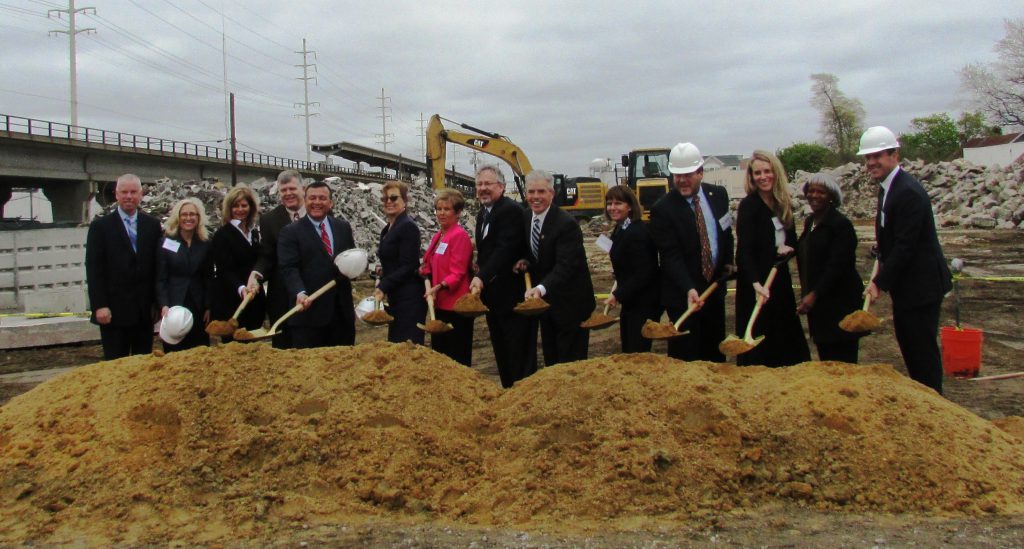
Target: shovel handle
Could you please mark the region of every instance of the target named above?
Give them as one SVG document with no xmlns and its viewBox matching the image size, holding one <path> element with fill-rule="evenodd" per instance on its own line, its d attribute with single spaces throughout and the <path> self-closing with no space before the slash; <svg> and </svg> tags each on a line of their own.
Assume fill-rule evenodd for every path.
<svg viewBox="0 0 1024 549">
<path fill-rule="evenodd" d="M 231 318 L 237 320 L 240 315 L 242 311 L 247 305 L 250 301 L 255 293 L 255 292 L 244 291 L 243 299 Z"/>
<path fill-rule="evenodd" d="M 614 281 L 610 291 L 609 292 L 610 295 L 613 294 L 617 287 L 617 281 Z M 607 316 L 609 309 L 610 304 L 606 303 L 603 312 L 604 315 Z"/>
<path fill-rule="evenodd" d="M 277 333 L 277 329 L 282 323 L 295 314 L 303 310 L 301 305 L 296 305 L 279 318 L 271 327 L 268 333 Z M 328 291 L 336 286 L 336 280 L 331 280 L 312 294 L 308 296 L 306 303 L 308 304 L 314 301 Z"/>
<path fill-rule="evenodd" d="M 532 288 L 532 282 L 530 273 L 528 271 L 524 271 L 525 284 L 527 292 L 531 290 Z"/>
<path fill-rule="evenodd" d="M 691 304 L 675 323 L 674 328 L 678 331 L 683 322 L 696 310 L 696 304 Z M 699 296 L 698 301 L 704 301 L 718 288 L 718 281 L 716 281 L 711 283 L 705 291 Z"/>
<path fill-rule="evenodd" d="M 427 295 L 426 300 L 428 308 L 429 320 L 435 320 L 434 303 L 434 297 L 429 293 L 431 288 L 431 283 L 429 279 L 424 279 L 425 288 Z"/>
<path fill-rule="evenodd" d="M 877 257 L 874 262 L 871 274 L 869 280 L 869 284 L 873 282 L 874 279 L 878 273 L 879 269 L 879 262 Z M 865 295 L 864 303 L 862 310 L 867 311 L 870 305 L 870 295 Z"/>
<path fill-rule="evenodd" d="M 744 339 L 748 341 L 752 339 L 752 330 L 755 322 L 763 305 L 763 301 L 755 297 L 755 304 L 747 324 Z M 778 267 L 773 267 L 770 271 L 763 286 L 765 289 L 769 289 L 774 281 L 778 271 Z"/>
</svg>

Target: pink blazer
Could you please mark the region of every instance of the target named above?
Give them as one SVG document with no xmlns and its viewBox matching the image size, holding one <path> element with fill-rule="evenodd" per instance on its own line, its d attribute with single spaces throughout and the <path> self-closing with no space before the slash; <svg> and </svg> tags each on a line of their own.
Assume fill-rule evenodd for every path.
<svg viewBox="0 0 1024 549">
<path fill-rule="evenodd" d="M 430 274 L 432 285 L 437 285 L 444 281 L 449 288 L 439 290 L 436 295 L 435 306 L 443 310 L 452 310 L 456 300 L 468 292 L 473 249 L 469 235 L 461 226 L 455 225 L 446 232 L 443 240 L 439 242 L 441 235 L 440 231 L 434 235 L 423 259 L 423 274 Z"/>
</svg>

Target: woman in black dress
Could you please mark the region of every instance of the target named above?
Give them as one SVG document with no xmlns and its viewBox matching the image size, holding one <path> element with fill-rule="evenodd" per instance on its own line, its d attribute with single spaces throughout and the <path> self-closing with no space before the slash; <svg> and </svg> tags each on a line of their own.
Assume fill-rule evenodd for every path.
<svg viewBox="0 0 1024 549">
<path fill-rule="evenodd" d="M 174 205 L 165 226 L 165 233 L 158 255 L 157 299 L 161 309 L 161 315 L 166 316 L 170 306 L 184 306 L 192 313 L 193 321 L 191 331 L 177 344 L 164 343 L 164 352 L 178 351 L 209 344 L 209 337 L 204 328 L 210 319 L 211 287 L 213 272 L 204 206 L 195 198 L 185 198 Z"/>
<path fill-rule="evenodd" d="M 837 326 L 846 315 L 860 308 L 863 282 L 856 268 L 857 235 L 851 221 L 837 210 L 843 203 L 842 190 L 833 178 L 825 174 L 818 173 L 810 176 L 803 186 L 803 192 L 813 213 L 807 218 L 797 245 L 797 256 L 802 293 L 797 312 L 807 315 L 810 334 L 816 346 L 820 360 L 857 363 L 860 334 L 846 332 Z"/>
<path fill-rule="evenodd" d="M 630 187 L 620 185 L 609 188 L 605 196 L 606 217 L 616 223 L 611 238 L 613 243 L 609 254 L 617 287 L 604 303 L 614 306 L 621 305 L 619 322 L 622 353 L 650 352 L 652 341 L 641 335 L 642 327 L 648 319 L 658 322 L 662 313 L 660 302 L 658 260 L 657 249 L 645 223 L 641 219 L 641 207 Z"/>
<path fill-rule="evenodd" d="M 736 333 L 743 334 L 755 304 L 755 300 L 761 300 L 763 305 L 753 331 L 754 337 L 764 335 L 762 342 L 750 351 L 738 356 L 737 364 L 744 365 L 786 366 L 810 360 L 810 353 L 796 309 L 796 303 L 788 263 L 781 266 L 770 289 L 762 287 L 771 269 L 778 260 L 793 253 L 797 241 L 786 175 L 781 163 L 773 154 L 763 151 L 754 151 L 748 167 L 745 187 L 747 195 L 740 203 L 737 215 L 737 244 L 736 261 L 738 269 L 736 303 Z"/>
<path fill-rule="evenodd" d="M 388 223 L 382 230 L 377 255 L 380 263 L 375 297 L 379 300 L 387 299 L 388 305 L 387 310 L 394 318 L 388 329 L 388 341 L 393 342 L 409 341 L 423 345 L 424 333 L 415 324 L 425 321 L 426 313 L 423 279 L 419 276 L 420 258 L 420 230 L 406 212 L 409 187 L 405 182 L 391 180 L 385 183 L 382 189 L 382 204 Z"/>
<path fill-rule="evenodd" d="M 259 254 L 260 242 L 258 223 L 259 202 L 254 193 L 246 185 L 232 187 L 222 202 L 222 225 L 213 236 L 212 247 L 215 276 L 212 317 L 218 320 L 228 320 L 240 304 L 246 290 L 247 281 Z M 265 315 L 265 297 L 262 291 L 257 291 L 238 318 L 239 326 L 251 330 L 262 327 Z M 230 341 L 232 336 L 222 336 L 222 341 Z"/>
</svg>

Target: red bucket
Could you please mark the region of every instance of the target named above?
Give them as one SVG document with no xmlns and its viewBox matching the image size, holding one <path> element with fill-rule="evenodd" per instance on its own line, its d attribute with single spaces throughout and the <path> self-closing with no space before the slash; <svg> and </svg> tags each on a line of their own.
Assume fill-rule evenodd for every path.
<svg viewBox="0 0 1024 549">
<path fill-rule="evenodd" d="M 969 328 L 958 328 L 954 326 L 943 326 L 941 330 L 941 338 L 943 369 L 946 375 L 960 379 L 966 379 L 976 377 L 980 369 L 983 334 L 982 330 Z"/>
</svg>

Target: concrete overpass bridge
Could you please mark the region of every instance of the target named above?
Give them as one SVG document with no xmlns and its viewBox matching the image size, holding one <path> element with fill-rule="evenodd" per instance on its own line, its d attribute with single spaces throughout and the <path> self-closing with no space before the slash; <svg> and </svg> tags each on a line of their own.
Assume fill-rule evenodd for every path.
<svg viewBox="0 0 1024 549">
<path fill-rule="evenodd" d="M 52 205 L 54 222 L 87 222 L 88 202 L 94 197 L 103 204 L 112 199 L 112 183 L 123 173 L 136 173 L 145 183 L 164 178 L 186 181 L 216 178 L 222 181 L 231 181 L 233 169 L 239 182 L 261 178 L 274 179 L 281 170 L 295 169 L 306 177 L 321 178 L 336 176 L 349 180 L 375 182 L 396 178 L 408 179 L 417 166 L 402 167 L 401 163 L 375 162 L 376 171 L 362 170 L 359 163 L 355 169 L 319 162 L 310 162 L 240 151 L 232 158 L 231 150 L 226 148 L 119 132 L 0 114 L 0 208 L 9 201 L 13 189 L 41 189 Z"/>
</svg>

